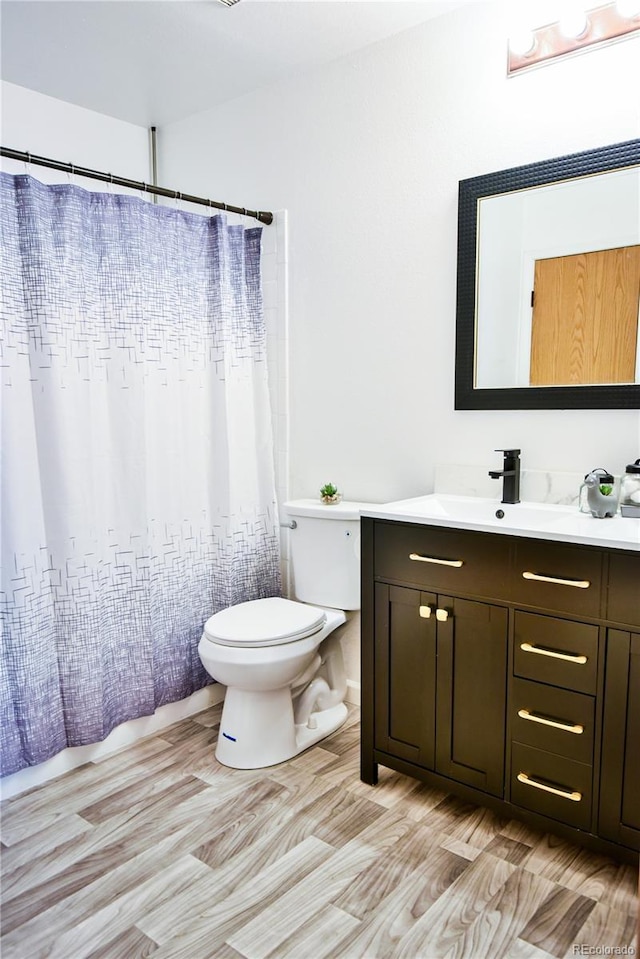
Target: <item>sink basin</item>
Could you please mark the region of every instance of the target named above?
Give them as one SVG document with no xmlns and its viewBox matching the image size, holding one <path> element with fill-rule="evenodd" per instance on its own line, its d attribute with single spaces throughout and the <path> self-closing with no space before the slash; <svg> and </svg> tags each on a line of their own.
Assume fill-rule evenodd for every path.
<svg viewBox="0 0 640 959">
<path fill-rule="evenodd" d="M 410 523 L 474 530 L 589 545 L 628 549 L 640 551 L 640 519 L 623 518 L 619 515 L 605 519 L 596 519 L 579 511 L 577 505 L 561 505 L 531 502 L 522 502 L 518 504 L 504 504 L 495 499 L 439 493 L 364 508 L 361 515 L 382 519 L 399 520 Z"/>
<path fill-rule="evenodd" d="M 510 528 L 532 529 L 545 528 L 577 515 L 577 507 L 560 506 L 552 504 L 531 503 L 505 504 L 493 499 L 442 494 L 435 494 L 431 496 L 421 498 L 425 517 L 449 519 L 455 521 L 506 526 Z M 413 501 L 416 509 L 418 501 Z"/>
</svg>

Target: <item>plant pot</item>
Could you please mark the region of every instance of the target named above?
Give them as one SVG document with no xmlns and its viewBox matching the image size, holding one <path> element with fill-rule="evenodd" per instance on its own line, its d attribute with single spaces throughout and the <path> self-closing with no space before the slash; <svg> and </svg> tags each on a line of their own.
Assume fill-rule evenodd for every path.
<svg viewBox="0 0 640 959">
<path fill-rule="evenodd" d="M 324 505 L 334 505 L 340 502 L 342 498 L 342 494 L 337 493 L 331 496 L 322 496 L 321 499 Z"/>
</svg>

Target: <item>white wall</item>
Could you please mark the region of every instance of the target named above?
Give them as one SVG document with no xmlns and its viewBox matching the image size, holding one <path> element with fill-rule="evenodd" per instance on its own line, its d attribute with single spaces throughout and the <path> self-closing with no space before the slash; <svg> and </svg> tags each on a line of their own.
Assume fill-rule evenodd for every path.
<svg viewBox="0 0 640 959">
<path fill-rule="evenodd" d="M 0 104 L 0 133 L 3 146 L 111 173 L 128 178 L 146 181 L 151 179 L 150 172 L 148 133 L 146 129 L 26 89 L 11 83 L 2 82 Z M 44 182 L 62 182 L 64 175 L 33 166 L 29 172 Z M 101 183 L 77 178 L 78 185 L 97 191 L 107 189 Z M 24 164 L 18 167 L 3 159 L 3 169 L 26 172 Z"/>
<path fill-rule="evenodd" d="M 328 479 L 339 484 L 347 498 L 386 500 L 430 491 L 436 462 L 496 465 L 495 447 L 519 446 L 525 469 L 585 471 L 599 463 L 618 473 L 640 450 L 640 423 L 638 411 L 454 412 L 453 405 L 457 189 L 459 179 L 640 136 L 640 41 L 633 39 L 506 79 L 506 29 L 499 2 L 482 2 L 454 12 L 329 65 L 160 130 L 161 179 L 227 202 L 267 209 L 288 209 L 292 495 L 311 495 Z"/>
</svg>

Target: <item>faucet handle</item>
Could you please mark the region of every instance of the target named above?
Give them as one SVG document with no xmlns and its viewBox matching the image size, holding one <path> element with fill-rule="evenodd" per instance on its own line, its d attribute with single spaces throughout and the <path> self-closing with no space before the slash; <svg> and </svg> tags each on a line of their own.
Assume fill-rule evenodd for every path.
<svg viewBox="0 0 640 959">
<path fill-rule="evenodd" d="M 494 451 L 498 452 L 502 452 L 506 454 L 519 456 L 521 452 L 521 449 L 497 449 Z"/>
</svg>

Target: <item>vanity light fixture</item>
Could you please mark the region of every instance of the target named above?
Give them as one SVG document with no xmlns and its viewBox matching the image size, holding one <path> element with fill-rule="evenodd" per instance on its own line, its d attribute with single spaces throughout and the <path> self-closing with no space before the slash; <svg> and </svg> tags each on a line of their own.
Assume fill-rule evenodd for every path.
<svg viewBox="0 0 640 959">
<path fill-rule="evenodd" d="M 550 62 L 555 59 L 591 49 L 595 46 L 629 38 L 640 33 L 640 0 L 618 0 L 586 10 L 573 5 L 559 21 L 534 29 L 529 32 L 521 30 L 509 40 L 507 74 L 511 76 L 528 68 Z"/>
</svg>

